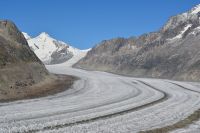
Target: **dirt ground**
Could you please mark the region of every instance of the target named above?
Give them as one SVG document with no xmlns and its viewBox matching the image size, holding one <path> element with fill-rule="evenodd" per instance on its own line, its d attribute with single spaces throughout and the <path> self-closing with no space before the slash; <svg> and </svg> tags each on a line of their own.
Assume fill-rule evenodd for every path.
<svg viewBox="0 0 200 133">
<path fill-rule="evenodd" d="M 17 100 L 26 99 L 30 99 L 35 98 L 42 97 L 55 94 L 66 90 L 70 88 L 75 80 L 79 79 L 77 78 L 72 76 L 66 75 L 56 75 L 50 74 L 52 75 L 49 75 L 42 81 L 36 84 L 29 85 L 22 83 L 18 83 L 20 87 L 15 87 L 8 89 L 4 90 L 4 93 L 1 93 L 0 96 L 0 102 L 7 102 Z"/>
</svg>

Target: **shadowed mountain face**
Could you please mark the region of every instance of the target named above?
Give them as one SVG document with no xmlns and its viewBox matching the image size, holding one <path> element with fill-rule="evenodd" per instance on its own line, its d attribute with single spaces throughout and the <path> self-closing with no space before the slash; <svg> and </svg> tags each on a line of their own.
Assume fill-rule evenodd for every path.
<svg viewBox="0 0 200 133">
<path fill-rule="evenodd" d="M 108 40 L 103 41 L 92 49 L 84 58 L 74 65 L 74 67 L 86 69 L 91 70 L 98 70 L 105 71 L 133 76 L 142 77 L 167 78 L 171 79 L 199 81 L 200 79 L 200 26 L 199 18 L 200 16 L 200 4 L 191 10 L 187 12 L 170 18 L 169 20 L 159 31 L 146 34 L 138 37 L 132 38 L 119 38 Z"/>
<path fill-rule="evenodd" d="M 26 40 L 23 35 L 17 28 L 14 23 L 7 21 L 0 21 L 0 66 L 3 67 L 14 63 L 18 63 L 23 62 L 21 63 L 30 62 L 34 62 L 38 63 L 42 65 L 42 64 L 35 54 L 31 51 Z"/>
<path fill-rule="evenodd" d="M 12 94 L 12 90 L 26 86 L 30 86 L 34 84 L 39 82 L 44 79 L 47 74 L 48 76 L 48 71 L 47 71 L 42 63 L 37 57 L 30 49 L 26 40 L 23 35 L 17 28 L 14 23 L 11 22 L 6 20 L 5 21 L 1 20 L 0 23 L 0 95 L 6 95 L 8 88 Z"/>
</svg>

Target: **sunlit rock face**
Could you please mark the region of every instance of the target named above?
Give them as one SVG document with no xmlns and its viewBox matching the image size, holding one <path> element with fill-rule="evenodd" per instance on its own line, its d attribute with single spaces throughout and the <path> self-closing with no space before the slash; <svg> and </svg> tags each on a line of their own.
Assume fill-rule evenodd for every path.
<svg viewBox="0 0 200 133">
<path fill-rule="evenodd" d="M 92 70 L 98 70 L 140 77 L 168 78 L 172 79 L 183 80 L 188 80 L 199 81 L 200 77 L 200 34 L 200 24 L 199 20 L 200 14 L 200 5 L 198 5 L 189 11 L 170 18 L 166 24 L 158 31 L 145 34 L 138 37 L 124 38 L 117 38 L 103 41 L 94 47 L 84 58 L 74 65 L 74 67 L 87 69 Z"/>
</svg>

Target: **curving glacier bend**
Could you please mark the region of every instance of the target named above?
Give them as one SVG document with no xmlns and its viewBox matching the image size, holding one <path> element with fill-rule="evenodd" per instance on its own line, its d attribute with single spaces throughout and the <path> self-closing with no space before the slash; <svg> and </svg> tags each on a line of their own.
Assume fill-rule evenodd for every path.
<svg viewBox="0 0 200 133">
<path fill-rule="evenodd" d="M 80 133 L 87 132 L 94 133 L 98 132 L 109 133 L 120 133 L 144 131 L 173 124 L 185 118 L 200 108 L 200 91 L 199 87 L 191 83 L 172 81 L 168 80 L 136 78 L 126 77 L 103 72 L 93 71 L 88 71 L 67 67 L 66 63 L 64 64 L 47 66 L 48 70 L 54 73 L 75 75 L 81 79 L 76 81 L 72 88 L 64 92 L 50 96 L 36 99 L 16 101 L 17 102 L 4 103 L 0 103 L 0 133 L 15 132 L 59 132 Z"/>
</svg>

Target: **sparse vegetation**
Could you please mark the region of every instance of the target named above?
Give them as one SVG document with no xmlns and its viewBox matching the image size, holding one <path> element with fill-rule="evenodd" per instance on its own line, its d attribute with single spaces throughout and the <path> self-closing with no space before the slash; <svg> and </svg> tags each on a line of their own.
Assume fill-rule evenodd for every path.
<svg viewBox="0 0 200 133">
<path fill-rule="evenodd" d="M 141 131 L 140 133 L 165 133 L 181 128 L 185 127 L 200 119 L 200 109 L 196 111 L 186 118 L 172 125 L 171 125 L 164 127 L 154 129 L 145 131 Z"/>
</svg>

